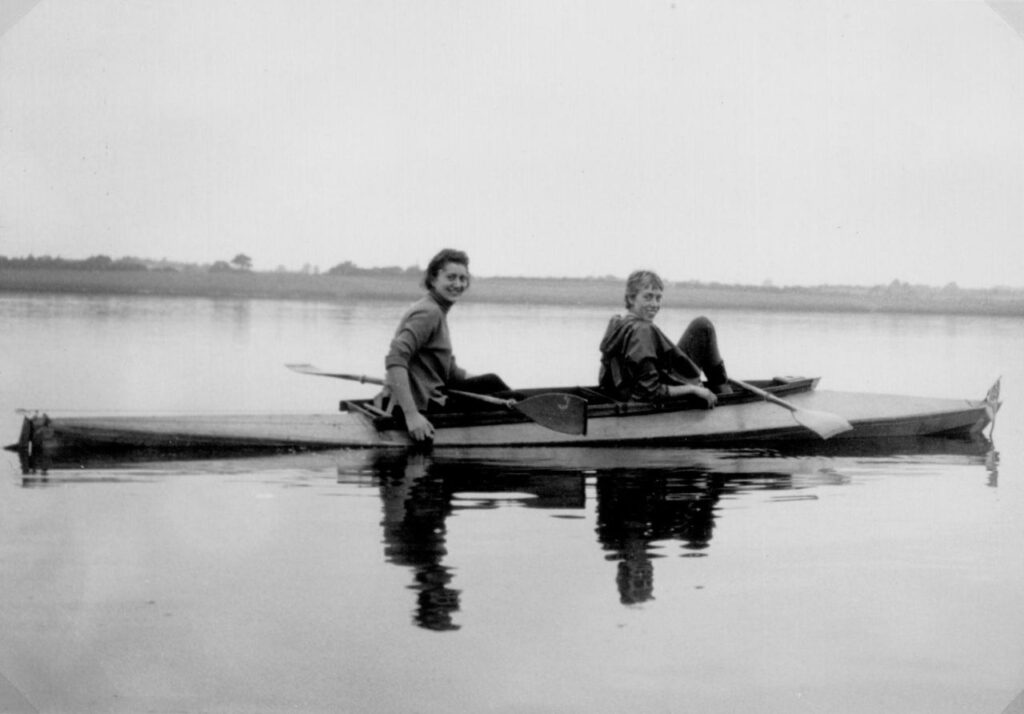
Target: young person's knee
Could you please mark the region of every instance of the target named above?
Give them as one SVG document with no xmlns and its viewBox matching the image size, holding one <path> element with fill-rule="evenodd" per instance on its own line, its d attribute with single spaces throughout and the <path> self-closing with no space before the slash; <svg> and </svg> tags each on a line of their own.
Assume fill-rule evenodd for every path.
<svg viewBox="0 0 1024 714">
<path fill-rule="evenodd" d="M 692 320 L 687 328 L 687 332 L 698 333 L 703 333 L 711 335 L 715 335 L 715 328 L 710 319 L 704 316 L 698 316 Z"/>
</svg>

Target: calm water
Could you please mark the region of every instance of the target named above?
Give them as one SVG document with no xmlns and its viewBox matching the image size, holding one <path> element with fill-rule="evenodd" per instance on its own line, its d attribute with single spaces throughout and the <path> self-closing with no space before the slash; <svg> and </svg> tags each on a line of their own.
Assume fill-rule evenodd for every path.
<svg viewBox="0 0 1024 714">
<path fill-rule="evenodd" d="M 742 379 L 787 374 L 822 375 L 822 388 L 977 398 L 1002 374 L 1004 403 L 990 447 L 940 441 L 871 453 L 787 454 L 661 449 L 546 449 L 421 456 L 354 451 L 276 457 L 111 465 L 25 478 L 9 451 L 0 457 L 0 711 L 661 712 L 1003 712 L 1024 689 L 1024 393 L 1024 322 L 1008 319 L 712 312 L 731 372 Z M 16 440 L 22 408 L 69 412 L 332 411 L 339 398 L 372 394 L 371 387 L 291 374 L 284 363 L 309 362 L 340 371 L 378 375 L 401 304 L 333 305 L 255 301 L 41 297 L 0 295 L 0 442 Z M 596 378 L 597 342 L 617 300 L 606 309 L 459 305 L 449 317 L 460 362 L 472 371 L 498 371 L 513 387 L 590 383 Z M 673 335 L 696 311 L 664 311 L 658 322 Z"/>
</svg>

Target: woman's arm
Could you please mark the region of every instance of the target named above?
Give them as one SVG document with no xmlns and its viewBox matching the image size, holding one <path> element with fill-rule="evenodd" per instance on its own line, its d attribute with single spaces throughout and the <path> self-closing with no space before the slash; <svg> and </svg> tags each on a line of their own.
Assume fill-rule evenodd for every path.
<svg viewBox="0 0 1024 714">
<path fill-rule="evenodd" d="M 392 397 L 402 410 L 405 419 L 407 430 L 413 440 L 417 442 L 434 438 L 434 427 L 417 409 L 413 398 L 407 369 L 403 366 L 390 366 L 386 372 L 386 380 Z"/>
</svg>

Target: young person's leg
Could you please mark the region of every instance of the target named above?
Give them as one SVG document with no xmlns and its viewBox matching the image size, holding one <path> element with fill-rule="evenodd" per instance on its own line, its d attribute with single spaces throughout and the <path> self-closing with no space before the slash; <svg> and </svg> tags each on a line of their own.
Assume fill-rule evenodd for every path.
<svg viewBox="0 0 1024 714">
<path fill-rule="evenodd" d="M 732 391 L 728 384 L 728 379 L 724 363 L 719 350 L 716 331 L 712 322 L 707 318 L 702 316 L 694 319 L 688 326 L 677 344 L 680 349 L 697 364 L 704 373 L 707 379 L 708 387 L 716 393 L 728 393 Z"/>
</svg>

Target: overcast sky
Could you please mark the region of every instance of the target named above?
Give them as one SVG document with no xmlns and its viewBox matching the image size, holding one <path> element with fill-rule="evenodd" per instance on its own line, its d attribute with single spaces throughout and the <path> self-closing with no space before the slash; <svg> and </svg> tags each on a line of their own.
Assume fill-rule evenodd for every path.
<svg viewBox="0 0 1024 714">
<path fill-rule="evenodd" d="M 209 263 L 246 252 L 258 270 L 312 264 L 324 270 L 347 259 L 364 266 L 422 265 L 442 246 L 465 248 L 478 275 L 623 276 L 636 266 L 656 269 L 669 279 L 788 285 L 909 283 L 1024 286 L 1024 42 L 1022 5 L 978 0 L 812 0 L 792 2 L 409 0 L 1 0 L 0 22 L 0 255 L 135 256 Z"/>
</svg>

